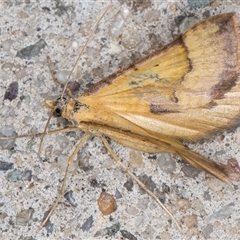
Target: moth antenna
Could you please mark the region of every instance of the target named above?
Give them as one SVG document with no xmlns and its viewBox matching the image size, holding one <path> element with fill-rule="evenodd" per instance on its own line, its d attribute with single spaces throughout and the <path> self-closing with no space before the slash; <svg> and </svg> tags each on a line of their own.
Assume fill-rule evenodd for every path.
<svg viewBox="0 0 240 240">
<path fill-rule="evenodd" d="M 59 82 L 56 78 L 53 72 L 52 65 L 49 56 L 47 56 L 47 60 L 49 68 L 50 73 L 53 80 L 53 81 L 61 86 L 63 86 L 63 90 L 60 98 L 63 98 L 65 92 L 67 91 L 68 95 L 72 98 L 74 98 L 71 92 L 68 88 L 67 86 L 71 76 L 80 58 L 84 52 L 88 44 L 96 30 L 99 25 L 100 22 L 103 18 L 109 9 L 110 9 L 111 5 L 109 5 L 105 10 L 96 23 L 88 38 L 88 39 L 85 43 L 81 51 L 72 68 L 67 78 L 67 80 L 65 84 L 64 85 Z M 57 108 L 53 108 L 51 112 L 48 119 L 44 129 L 43 135 L 41 136 L 40 143 L 38 151 L 38 157 L 40 154 L 41 149 L 43 141 L 43 140 L 47 132 L 47 128 L 55 110 Z"/>
<path fill-rule="evenodd" d="M 88 44 L 96 30 L 99 25 L 100 22 L 103 18 L 109 9 L 110 9 L 111 5 L 109 5 L 105 10 L 96 23 L 88 38 L 83 47 L 72 68 L 67 78 L 67 80 L 63 88 L 63 89 L 61 97 L 62 99 L 67 88 L 68 83 L 73 72 L 78 63 L 79 60 L 83 54 Z"/>
<path fill-rule="evenodd" d="M 119 165 L 121 166 L 121 167 L 126 173 L 130 178 L 137 182 L 139 186 L 147 192 L 161 207 L 170 217 L 172 220 L 176 225 L 179 231 L 184 235 L 185 235 L 174 216 L 172 214 L 159 199 L 152 191 L 148 189 L 146 185 L 141 181 L 130 171 L 125 167 L 112 149 L 111 147 L 104 136 L 103 135 L 99 135 L 99 136 L 110 154 L 115 162 Z"/>
</svg>

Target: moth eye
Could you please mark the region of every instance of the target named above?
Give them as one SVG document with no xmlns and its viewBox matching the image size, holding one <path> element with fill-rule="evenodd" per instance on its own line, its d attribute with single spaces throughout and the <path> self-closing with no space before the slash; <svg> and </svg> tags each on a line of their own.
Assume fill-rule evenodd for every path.
<svg viewBox="0 0 240 240">
<path fill-rule="evenodd" d="M 61 117 L 62 113 L 62 109 L 60 108 L 56 108 L 54 112 L 53 113 L 54 116 L 57 117 Z"/>
</svg>

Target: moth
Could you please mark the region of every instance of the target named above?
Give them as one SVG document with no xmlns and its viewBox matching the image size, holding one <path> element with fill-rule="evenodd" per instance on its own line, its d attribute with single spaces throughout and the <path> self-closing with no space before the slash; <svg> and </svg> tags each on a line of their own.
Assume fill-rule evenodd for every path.
<svg viewBox="0 0 240 240">
<path fill-rule="evenodd" d="M 230 180 L 223 166 L 204 157 L 190 150 L 182 144 L 182 140 L 191 142 L 206 138 L 212 134 L 223 129 L 228 129 L 235 125 L 239 116 L 240 110 L 239 102 L 240 98 L 240 81 L 239 74 L 240 62 L 239 58 L 240 50 L 240 36 L 239 19 L 234 13 L 215 16 L 198 24 L 181 35 L 171 43 L 137 62 L 105 78 L 93 86 L 76 99 L 71 97 L 61 97 L 56 101 L 47 101 L 45 105 L 53 110 L 54 114 L 66 118 L 76 127 L 85 132 L 109 137 L 125 146 L 150 153 L 166 152 L 178 155 L 194 166 L 211 174 L 225 182 L 229 182 Z"/>
<path fill-rule="evenodd" d="M 105 137 L 108 137 L 127 147 L 150 153 L 166 152 L 178 155 L 193 166 L 206 172 L 227 183 L 231 182 L 228 170 L 225 165 L 212 161 L 187 148 L 182 142 L 195 142 L 209 137 L 216 132 L 236 126 L 240 111 L 239 101 L 240 97 L 240 80 L 239 76 L 240 64 L 240 25 L 239 18 L 233 12 L 212 17 L 196 25 L 181 35 L 168 45 L 143 58 L 139 61 L 105 78 L 91 87 L 83 94 L 74 98 L 66 83 L 62 94 L 56 101 L 45 101 L 44 105 L 51 109 L 51 113 L 56 116 L 65 118 L 73 124 L 73 130 L 82 130 L 85 134 L 69 159 L 69 165 L 90 134 L 99 136 L 115 161 L 122 164 L 111 148 Z M 124 168 L 127 173 L 137 181 L 136 177 Z M 152 193 L 148 192 L 157 202 L 158 198 Z M 144 185 L 139 181 L 139 185 L 148 191 Z M 47 131 L 46 127 L 42 136 L 46 135 Z M 62 189 L 64 189 L 66 182 L 65 178 Z"/>
</svg>

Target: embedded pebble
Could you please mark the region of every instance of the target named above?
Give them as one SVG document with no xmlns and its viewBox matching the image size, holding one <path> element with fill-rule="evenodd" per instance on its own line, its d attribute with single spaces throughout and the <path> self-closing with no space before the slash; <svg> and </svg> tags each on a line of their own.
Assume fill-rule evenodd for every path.
<svg viewBox="0 0 240 240">
<path fill-rule="evenodd" d="M 61 154 L 61 156 L 60 154 L 57 158 L 57 161 L 58 165 L 61 170 L 61 171 L 65 171 L 66 169 L 69 157 L 66 155 Z M 73 164 L 71 164 L 70 167 L 72 169 L 69 169 L 70 172 L 73 168 Z"/>
<path fill-rule="evenodd" d="M 234 211 L 234 209 L 235 203 L 231 202 L 233 203 L 230 203 L 224 206 L 217 211 L 213 211 L 215 212 L 209 217 L 210 220 L 215 219 L 224 219 L 229 217 Z"/>
<path fill-rule="evenodd" d="M 32 177 L 32 170 L 25 170 L 22 175 L 22 179 L 24 180 L 31 181 Z"/>
<path fill-rule="evenodd" d="M 131 179 L 127 180 L 127 182 L 125 182 L 123 186 L 129 191 L 132 191 L 133 189 L 133 181 L 134 180 Z"/>
<path fill-rule="evenodd" d="M 201 214 L 205 213 L 204 205 L 203 204 L 201 200 L 199 199 L 195 199 L 191 202 L 193 203 L 191 204 L 194 209 L 198 210 Z"/>
<path fill-rule="evenodd" d="M 210 235 L 213 231 L 213 225 L 212 224 L 208 224 L 202 231 L 203 236 L 207 239 L 211 236 Z"/>
<path fill-rule="evenodd" d="M 80 87 L 80 84 L 76 81 L 72 81 L 68 82 L 67 86 L 70 90 L 72 94 L 73 94 L 79 91 Z"/>
<path fill-rule="evenodd" d="M 121 199 L 123 197 L 121 193 L 121 191 L 120 193 L 118 189 L 116 189 L 115 194 L 116 199 Z"/>
<path fill-rule="evenodd" d="M 140 46 L 141 40 L 140 35 L 137 31 L 137 29 L 133 29 L 127 28 L 127 30 L 126 28 L 122 34 L 122 45 L 126 48 L 130 50 L 137 47 L 139 44 Z"/>
<path fill-rule="evenodd" d="M 81 153 L 80 151 L 77 157 L 78 162 L 78 166 L 84 171 L 88 171 L 93 169 L 93 166 L 90 165 L 90 157 L 88 156 L 83 156 Z"/>
<path fill-rule="evenodd" d="M 61 135 L 57 137 L 57 142 L 58 142 L 61 149 L 65 149 L 69 144 L 69 139 L 65 136 L 61 136 Z"/>
<path fill-rule="evenodd" d="M 158 165 L 162 171 L 168 174 L 169 174 L 173 173 L 176 169 L 176 162 L 173 158 L 171 154 L 166 153 L 162 153 L 157 156 Z"/>
<path fill-rule="evenodd" d="M 29 15 L 24 11 L 21 10 L 17 12 L 17 17 L 21 19 L 25 18 L 29 18 Z"/>
<path fill-rule="evenodd" d="M 190 207 L 191 206 L 190 203 L 187 199 L 179 199 L 177 202 L 177 204 L 178 208 L 184 211 L 188 210 Z"/>
<path fill-rule="evenodd" d="M 4 96 L 4 100 L 6 100 L 6 99 L 10 101 L 11 101 L 17 98 L 18 94 L 18 89 L 19 87 L 18 82 L 12 82 L 8 87 L 6 91 Z"/>
<path fill-rule="evenodd" d="M 138 209 L 142 210 L 146 210 L 148 207 L 149 202 L 149 198 L 148 197 L 146 198 L 139 199 L 137 205 Z"/>
<path fill-rule="evenodd" d="M 192 27 L 197 23 L 200 21 L 195 17 L 187 17 L 183 19 L 179 26 L 179 29 L 181 33 L 185 32 L 186 30 Z"/>
<path fill-rule="evenodd" d="M 126 212 L 129 214 L 134 216 L 138 214 L 138 212 L 139 212 L 137 208 L 133 206 L 131 206 L 127 208 Z"/>
<path fill-rule="evenodd" d="M 150 237 L 148 236 L 153 236 L 155 231 L 155 230 L 151 225 L 147 225 L 146 230 L 141 233 L 142 240 L 143 239 L 147 239 Z"/>
<path fill-rule="evenodd" d="M 37 56 L 46 45 L 47 45 L 44 39 L 40 39 L 39 41 L 32 45 L 26 47 L 17 52 L 16 56 L 22 59 L 26 59 L 28 60 L 32 58 L 33 57 Z"/>
<path fill-rule="evenodd" d="M 117 15 L 116 13 L 114 20 L 112 22 L 110 31 L 111 35 L 115 37 L 119 37 L 122 32 L 122 29 L 124 25 L 125 21 L 125 20 L 121 12 L 120 11 Z"/>
<path fill-rule="evenodd" d="M 55 75 L 55 76 L 59 82 L 59 83 L 64 84 L 65 84 L 70 73 L 70 71 L 62 70 L 60 71 L 58 71 Z"/>
<path fill-rule="evenodd" d="M 131 149 L 129 152 L 129 161 L 130 167 L 135 168 L 143 168 L 144 166 L 144 165 L 141 152 Z"/>
<path fill-rule="evenodd" d="M 161 12 L 158 10 L 151 10 L 147 11 L 145 15 L 143 20 L 147 22 L 152 24 L 152 22 L 159 21 L 159 20 L 161 17 Z"/>
<path fill-rule="evenodd" d="M 170 232 L 164 231 L 162 233 L 161 231 L 160 238 L 161 239 L 165 240 L 170 239 L 168 240 L 172 239 L 171 235 L 168 233 Z"/>
<path fill-rule="evenodd" d="M 87 219 L 86 220 L 80 228 L 80 230 L 81 228 L 83 232 L 88 231 L 92 228 L 93 224 L 93 216 L 92 215 Z"/>
<path fill-rule="evenodd" d="M 103 191 L 100 195 L 97 201 L 99 208 L 99 209 L 103 215 L 108 215 L 114 212 L 117 208 L 117 206 L 116 201 L 112 195 L 107 193 Z"/>
<path fill-rule="evenodd" d="M 149 190 L 153 192 L 156 187 L 156 185 L 153 181 L 151 176 L 147 176 L 146 174 L 140 174 L 142 175 L 138 176 L 139 180 L 144 183 Z"/>
<path fill-rule="evenodd" d="M 115 235 L 120 229 L 120 223 L 116 223 L 114 224 L 110 227 L 108 227 L 104 229 L 106 232 L 107 236 L 111 236 L 110 237 Z"/>
<path fill-rule="evenodd" d="M 224 183 L 218 179 L 214 177 L 210 177 L 210 178 L 207 183 L 208 183 L 209 188 L 215 192 L 220 191 L 225 187 L 225 183 Z"/>
<path fill-rule="evenodd" d="M 210 201 L 211 200 L 211 196 L 209 192 L 208 191 L 204 191 L 203 197 L 205 198 L 203 199 Z"/>
<path fill-rule="evenodd" d="M 187 235 L 188 239 L 191 239 L 189 238 L 194 239 L 199 239 L 200 232 L 199 231 L 196 227 L 193 227 L 189 229 L 186 235 Z"/>
<path fill-rule="evenodd" d="M 18 79 L 19 80 L 25 78 L 27 76 L 29 69 L 25 68 L 21 69 L 17 71 L 16 71 L 15 75 L 17 80 Z"/>
<path fill-rule="evenodd" d="M 13 69 L 14 65 L 15 64 L 8 62 L 6 62 L 2 64 L 1 69 L 6 72 L 9 71 L 11 71 Z"/>
<path fill-rule="evenodd" d="M 7 162 L 3 161 L 0 160 L 0 171 L 6 171 L 14 168 L 14 164 L 12 163 Z"/>
<path fill-rule="evenodd" d="M 183 223 L 187 228 L 191 228 L 195 226 L 196 226 L 198 221 L 197 220 L 197 216 L 194 214 L 190 215 L 184 216 L 182 218 Z"/>
<path fill-rule="evenodd" d="M 25 226 L 27 225 L 32 218 L 34 211 L 32 208 L 28 208 L 30 209 L 23 210 L 16 215 L 16 225 Z"/>
<path fill-rule="evenodd" d="M 3 51 L 8 52 L 10 51 L 11 47 L 14 42 L 13 40 L 9 39 L 2 41 L 1 45 L 3 50 Z"/>
<path fill-rule="evenodd" d="M 126 230 L 120 230 L 121 233 L 123 238 L 126 239 L 133 240 L 137 240 L 137 237 L 136 237 L 128 231 Z"/>
<path fill-rule="evenodd" d="M 10 182 L 15 182 L 21 180 L 23 176 L 23 173 L 18 169 L 14 169 L 14 170 L 8 173 L 6 177 L 6 179 Z"/>
<path fill-rule="evenodd" d="M 203 8 L 210 5 L 212 1 L 210 0 L 200 0 L 202 1 L 196 0 L 188 0 L 188 4 L 191 10 L 192 9 Z"/>
<path fill-rule="evenodd" d="M 73 196 L 73 191 L 71 190 L 69 191 L 64 194 L 64 198 L 72 205 L 70 206 L 76 207 L 79 205 L 77 204 L 74 197 Z"/>
<path fill-rule="evenodd" d="M 181 170 L 182 170 L 182 171 L 186 177 L 192 178 L 195 179 L 199 174 L 200 172 L 201 174 L 201 170 L 198 169 L 188 164 L 184 164 L 184 165 Z"/>
<path fill-rule="evenodd" d="M 151 0 L 137 1 L 121 0 L 121 2 L 126 4 L 131 7 L 133 11 L 137 12 L 141 12 L 147 9 L 151 6 L 152 3 Z"/>
</svg>

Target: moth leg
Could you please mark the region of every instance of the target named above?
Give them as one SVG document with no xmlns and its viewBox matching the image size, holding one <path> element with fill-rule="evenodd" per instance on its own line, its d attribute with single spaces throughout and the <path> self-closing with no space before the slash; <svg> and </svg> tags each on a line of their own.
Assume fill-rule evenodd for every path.
<svg viewBox="0 0 240 240">
<path fill-rule="evenodd" d="M 63 196 L 64 196 L 65 192 L 67 177 L 70 165 L 72 164 L 73 160 L 77 154 L 80 149 L 87 140 L 87 139 L 90 135 L 89 133 L 85 133 L 83 137 L 82 137 L 80 141 L 77 145 L 75 149 L 68 160 L 67 166 L 65 172 L 63 182 L 60 191 L 56 200 L 50 209 L 50 210 L 47 215 L 42 222 L 38 229 L 38 233 L 40 231 L 49 219 L 52 214 L 56 208 L 59 202 Z"/>
<path fill-rule="evenodd" d="M 128 169 L 120 160 L 114 152 L 104 136 L 100 135 L 100 137 L 102 140 L 105 146 L 116 163 L 121 166 L 125 173 L 126 172 L 128 176 L 137 182 L 139 186 L 147 192 L 162 208 L 171 218 L 176 225 L 180 232 L 184 235 L 183 231 L 174 217 L 171 213 L 163 204 L 155 194 L 147 188 L 147 186 L 141 181 L 130 171 Z"/>
</svg>

